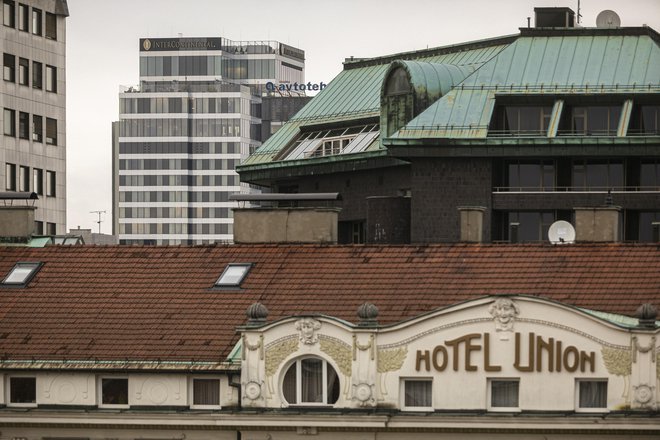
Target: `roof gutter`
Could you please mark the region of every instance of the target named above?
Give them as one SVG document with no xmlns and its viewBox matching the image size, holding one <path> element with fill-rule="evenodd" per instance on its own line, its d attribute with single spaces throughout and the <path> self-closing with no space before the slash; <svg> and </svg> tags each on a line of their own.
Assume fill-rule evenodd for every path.
<svg viewBox="0 0 660 440">
<path fill-rule="evenodd" d="M 0 360 L 0 368 L 5 369 L 38 370 L 120 370 L 124 371 L 129 370 L 156 371 L 210 371 L 214 372 L 225 371 L 240 371 L 240 364 L 231 362 L 176 361 L 150 361 L 128 360 L 36 360 Z"/>
</svg>

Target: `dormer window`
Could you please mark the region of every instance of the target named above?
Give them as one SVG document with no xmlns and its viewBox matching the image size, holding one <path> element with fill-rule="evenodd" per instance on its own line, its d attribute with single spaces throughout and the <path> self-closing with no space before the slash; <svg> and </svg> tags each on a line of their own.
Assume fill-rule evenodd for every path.
<svg viewBox="0 0 660 440">
<path fill-rule="evenodd" d="M 383 108 L 385 119 L 384 127 L 386 136 L 390 136 L 406 124 L 413 119 L 414 101 L 413 93 L 408 74 L 402 66 L 392 71 L 386 81 L 385 88 L 385 93 L 383 97 Z"/>
<path fill-rule="evenodd" d="M 540 106 L 536 105 L 500 105 L 496 107 L 489 129 L 489 136 L 546 136 L 550 122 L 552 111 L 552 105 L 546 105 Z"/>
<path fill-rule="evenodd" d="M 565 118 L 564 116 L 559 132 L 560 135 L 574 135 L 581 136 L 585 135 L 598 136 L 616 136 L 621 112 L 621 105 L 593 105 L 591 106 L 574 106 L 564 109 Z"/>
<path fill-rule="evenodd" d="M 376 141 L 379 131 L 379 125 L 371 122 L 366 124 L 347 127 L 307 131 L 300 134 L 289 150 L 289 152 L 285 157 L 287 160 L 331 156 L 348 153 L 356 153 L 365 151 Z"/>
<path fill-rule="evenodd" d="M 27 285 L 37 272 L 42 265 L 40 262 L 18 262 L 3 280 L 1 284 L 8 287 L 26 287 Z"/>
</svg>

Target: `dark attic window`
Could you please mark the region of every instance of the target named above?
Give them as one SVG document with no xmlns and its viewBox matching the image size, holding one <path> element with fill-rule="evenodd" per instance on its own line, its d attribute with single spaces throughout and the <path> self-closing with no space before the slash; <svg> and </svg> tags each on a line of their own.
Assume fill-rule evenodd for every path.
<svg viewBox="0 0 660 440">
<path fill-rule="evenodd" d="M 239 287 L 247 275 L 253 264 L 251 263 L 229 263 L 226 267 L 221 275 L 215 283 L 214 287 L 225 288 L 235 288 Z"/>
<path fill-rule="evenodd" d="M 1 285 L 8 287 L 26 287 L 27 285 L 36 274 L 42 265 L 40 262 L 18 262 L 16 264 L 2 281 Z"/>
</svg>

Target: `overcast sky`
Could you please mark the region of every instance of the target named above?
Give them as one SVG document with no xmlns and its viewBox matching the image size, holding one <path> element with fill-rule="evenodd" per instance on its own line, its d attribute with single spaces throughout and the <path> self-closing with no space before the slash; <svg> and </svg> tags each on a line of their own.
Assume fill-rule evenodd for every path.
<svg viewBox="0 0 660 440">
<path fill-rule="evenodd" d="M 525 27 L 536 6 L 567 6 L 577 11 L 577 0 L 270 0 L 68 0 L 70 15 L 67 22 L 67 228 L 92 228 L 97 231 L 96 216 L 89 211 L 105 210 L 101 232 L 111 233 L 111 122 L 118 119 L 118 95 L 119 85 L 138 85 L 138 42 L 140 37 L 201 37 L 220 36 L 235 40 L 276 40 L 303 49 L 306 54 L 306 80 L 315 83 L 328 82 L 339 73 L 345 57 L 371 57 L 517 33 L 519 27 Z M 582 26 L 593 27 L 598 13 L 605 9 L 615 10 L 621 18 L 622 26 L 639 26 L 646 24 L 660 32 L 660 0 L 581 0 Z"/>
</svg>

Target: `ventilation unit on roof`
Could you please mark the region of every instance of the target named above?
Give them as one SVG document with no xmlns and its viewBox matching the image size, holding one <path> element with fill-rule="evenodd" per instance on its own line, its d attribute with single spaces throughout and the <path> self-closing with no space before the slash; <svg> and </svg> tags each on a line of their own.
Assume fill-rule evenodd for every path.
<svg viewBox="0 0 660 440">
<path fill-rule="evenodd" d="M 575 12 L 569 8 L 563 7 L 540 7 L 534 9 L 535 15 L 535 28 L 571 28 L 575 27 Z"/>
</svg>

